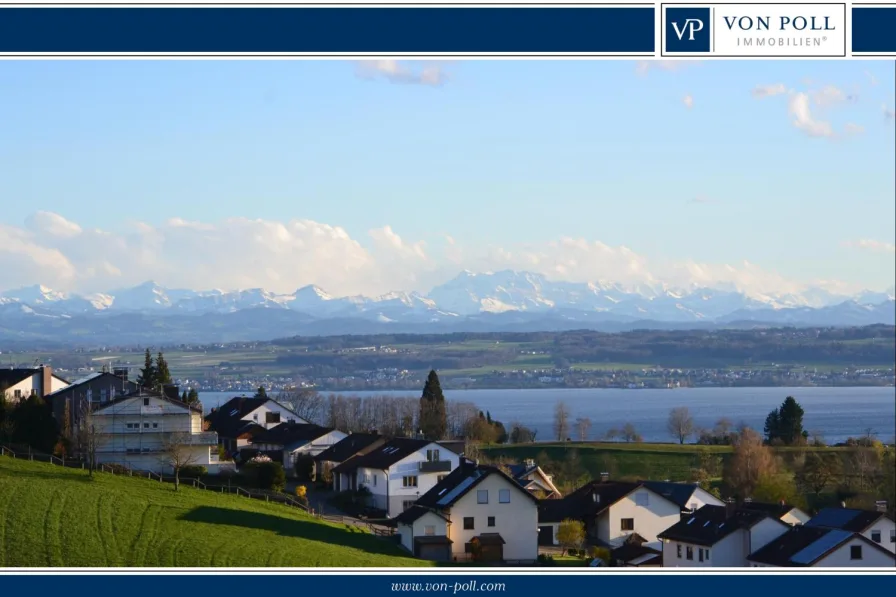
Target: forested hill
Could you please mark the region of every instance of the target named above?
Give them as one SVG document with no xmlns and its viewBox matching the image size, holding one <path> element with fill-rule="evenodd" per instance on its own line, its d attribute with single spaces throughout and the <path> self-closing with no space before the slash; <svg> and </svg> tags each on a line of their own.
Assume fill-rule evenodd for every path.
<svg viewBox="0 0 896 597">
<path fill-rule="evenodd" d="M 376 369 L 385 367 L 459 369 L 503 364 L 514 361 L 523 352 L 548 357 L 545 364 L 563 368 L 582 363 L 655 363 L 664 367 L 726 367 L 736 365 L 793 363 L 838 366 L 860 365 L 893 367 L 896 362 L 896 327 L 884 325 L 848 328 L 796 328 L 698 331 L 666 331 L 644 330 L 613 334 L 590 331 L 527 333 L 462 333 L 439 335 L 383 335 L 316 337 L 299 337 L 277 340 L 273 344 L 289 351 L 278 356 L 278 362 L 295 366 L 332 365 L 339 361 L 340 368 Z M 373 347 L 390 347 L 395 350 L 367 350 Z"/>
</svg>

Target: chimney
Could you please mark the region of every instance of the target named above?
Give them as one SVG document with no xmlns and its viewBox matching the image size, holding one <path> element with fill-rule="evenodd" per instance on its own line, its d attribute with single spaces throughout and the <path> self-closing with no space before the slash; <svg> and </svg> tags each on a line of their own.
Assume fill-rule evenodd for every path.
<svg viewBox="0 0 896 597">
<path fill-rule="evenodd" d="M 847 506 L 845 501 L 841 501 L 840 506 L 845 509 Z"/>
<path fill-rule="evenodd" d="M 52 392 L 52 367 L 41 364 L 40 367 L 40 382 L 39 393 L 40 397 L 44 397 Z"/>
<path fill-rule="evenodd" d="M 734 499 L 730 498 L 725 500 L 726 518 L 731 518 L 735 513 L 737 509 L 737 505 Z"/>
<path fill-rule="evenodd" d="M 526 468 L 534 468 L 535 466 L 535 460 L 533 459 L 527 459 L 523 461 Z"/>
<path fill-rule="evenodd" d="M 127 382 L 129 374 L 128 368 L 116 368 L 113 370 L 113 374 L 120 379 Z"/>
<path fill-rule="evenodd" d="M 875 504 L 877 512 L 879 512 L 883 513 L 887 512 L 887 508 L 888 502 L 885 500 L 880 500 L 875 502 Z"/>
<path fill-rule="evenodd" d="M 605 483 L 609 481 L 609 473 L 607 472 L 601 472 L 600 475 L 600 482 Z"/>
<path fill-rule="evenodd" d="M 167 398 L 176 400 L 180 400 L 179 386 L 175 385 L 167 385 L 163 387 L 163 393 Z"/>
<path fill-rule="evenodd" d="M 746 504 L 752 503 L 753 499 L 750 497 L 744 499 L 744 503 L 748 503 Z"/>
</svg>

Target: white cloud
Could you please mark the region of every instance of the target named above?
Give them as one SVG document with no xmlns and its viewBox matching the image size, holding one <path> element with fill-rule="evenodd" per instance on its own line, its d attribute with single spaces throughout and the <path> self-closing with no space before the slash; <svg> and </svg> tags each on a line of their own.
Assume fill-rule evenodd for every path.
<svg viewBox="0 0 896 597">
<path fill-rule="evenodd" d="M 824 107 L 828 107 L 848 102 L 854 102 L 858 99 L 856 94 L 852 94 L 832 85 L 828 85 L 820 89 L 810 91 L 809 93 L 813 101 L 817 106 Z"/>
<path fill-rule="evenodd" d="M 685 107 L 689 109 L 693 107 L 693 103 L 694 103 L 693 97 L 689 94 L 684 96 L 682 100 L 685 106 Z"/>
<path fill-rule="evenodd" d="M 779 84 L 757 86 L 751 92 L 754 98 L 759 98 L 770 97 L 787 93 L 787 87 L 782 83 L 777 83 Z"/>
<path fill-rule="evenodd" d="M 235 217 L 215 222 L 191 222 L 175 217 L 156 227 L 139 222 L 115 227 L 116 232 L 84 228 L 54 213 L 32 215 L 24 227 L 0 225 L 0 267 L 4 272 L 0 290 L 40 283 L 60 291 L 99 292 L 135 285 L 150 279 L 169 287 L 238 289 L 260 287 L 276 292 L 290 292 L 307 284 L 316 284 L 336 295 L 364 294 L 374 295 L 396 290 L 427 290 L 464 270 L 485 271 L 508 269 L 535 271 L 555 279 L 582 282 L 608 280 L 625 284 L 723 285 L 754 294 L 794 291 L 800 284 L 746 261 L 734 265 L 692 261 L 674 262 L 650 259 L 625 246 L 612 246 L 596 240 L 569 237 L 538 244 L 476 247 L 468 246 L 446 234 L 432 246 L 402 237 L 388 225 L 368 231 L 363 243 L 351 237 L 344 228 L 307 220 L 276 221 Z M 893 244 L 860 241 L 853 246 L 893 252 Z M 706 197 L 695 197 L 693 203 L 710 203 Z"/>
<path fill-rule="evenodd" d="M 645 75 L 652 70 L 659 70 L 669 72 L 678 72 L 698 61 L 668 60 L 651 60 L 649 61 L 637 61 L 635 72 L 640 75 Z"/>
<path fill-rule="evenodd" d="M 414 84 L 430 86 L 441 86 L 447 81 L 447 74 L 440 65 L 429 63 L 414 63 L 416 67 L 411 67 L 408 63 L 394 60 L 371 60 L 357 62 L 357 74 L 364 78 L 384 78 L 392 83 Z"/>
<path fill-rule="evenodd" d="M 842 243 L 843 246 L 847 247 L 867 250 L 875 252 L 888 253 L 896 253 L 896 244 L 870 239 L 861 239 L 856 241 L 847 241 Z"/>
<path fill-rule="evenodd" d="M 813 116 L 810 109 L 810 97 L 805 93 L 799 92 L 791 95 L 788 102 L 788 108 L 790 113 L 793 118 L 792 123 L 795 127 L 801 130 L 810 136 L 817 137 L 832 137 L 834 133 L 830 123 L 820 120 L 816 120 Z"/>
<path fill-rule="evenodd" d="M 865 74 L 868 79 L 871 86 L 877 86 L 879 82 L 875 75 L 869 71 L 865 71 Z"/>
<path fill-rule="evenodd" d="M 846 124 L 844 127 L 844 133 L 847 135 L 856 135 L 864 133 L 865 130 L 863 126 L 851 122 Z"/>
</svg>

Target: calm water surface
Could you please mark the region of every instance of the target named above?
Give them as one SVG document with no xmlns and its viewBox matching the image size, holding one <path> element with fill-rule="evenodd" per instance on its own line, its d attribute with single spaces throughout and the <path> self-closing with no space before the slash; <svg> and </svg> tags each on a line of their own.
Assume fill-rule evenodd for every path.
<svg viewBox="0 0 896 597">
<path fill-rule="evenodd" d="M 758 430 L 762 429 L 768 412 L 779 405 L 789 395 L 793 395 L 805 410 L 804 429 L 820 433 L 828 443 L 840 442 L 851 436 L 861 435 L 870 427 L 883 442 L 892 442 L 896 433 L 896 387 L 820 388 L 700 388 L 624 390 L 608 389 L 538 389 L 515 390 L 497 389 L 446 391 L 446 399 L 475 403 L 480 409 L 489 411 L 493 418 L 508 423 L 514 420 L 537 430 L 537 439 L 551 439 L 554 407 L 561 400 L 567 404 L 573 421 L 576 417 L 588 417 L 592 420 L 591 439 L 600 439 L 610 430 L 631 422 L 646 441 L 668 441 L 672 439 L 666 429 L 669 409 L 687 406 L 697 426 L 711 428 L 720 417 L 726 417 L 736 424 L 743 422 Z M 201 399 L 206 410 L 225 402 L 240 393 L 202 392 Z M 362 396 L 380 395 L 419 396 L 419 391 L 378 391 L 374 392 L 346 392 L 345 395 Z"/>
</svg>

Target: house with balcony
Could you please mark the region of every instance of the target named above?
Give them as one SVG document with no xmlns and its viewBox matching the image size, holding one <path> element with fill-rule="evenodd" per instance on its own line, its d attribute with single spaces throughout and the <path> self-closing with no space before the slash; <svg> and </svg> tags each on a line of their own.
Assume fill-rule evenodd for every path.
<svg viewBox="0 0 896 597">
<path fill-rule="evenodd" d="M 295 474 L 297 460 L 304 456 L 311 459 L 347 437 L 346 433 L 334 429 L 311 424 L 295 423 L 286 422 L 260 432 L 253 437 L 250 444 L 251 449 L 265 454 L 274 460 L 283 464 L 286 474 L 291 476 Z"/>
<path fill-rule="evenodd" d="M 94 372 L 50 393 L 46 397 L 52 408 L 54 417 L 62 430 L 67 426 L 69 434 L 73 435 L 80 424 L 81 416 L 87 407 L 94 409 L 119 397 L 138 392 L 139 388 L 137 383 L 129 379 L 128 368 L 116 368 L 111 373 L 107 371 Z"/>
<path fill-rule="evenodd" d="M 511 477 L 515 479 L 521 486 L 534 495 L 542 499 L 557 499 L 563 497 L 559 489 L 554 485 L 552 475 L 547 474 L 533 459 L 526 459 L 520 464 L 509 465 L 506 467 Z"/>
<path fill-rule="evenodd" d="M 723 506 L 707 505 L 686 516 L 659 534 L 662 544 L 662 557 L 663 567 L 745 567 L 749 556 L 792 528 L 774 516 L 762 511 L 738 508 L 732 503 L 727 503 Z"/>
<path fill-rule="evenodd" d="M 537 560 L 538 552 L 538 500 L 515 480 L 497 467 L 481 465 L 463 458 L 457 468 L 423 495 L 414 505 L 398 515 L 395 521 L 401 545 L 419 558 L 441 561 L 465 561 L 531 563 Z"/>
<path fill-rule="evenodd" d="M 459 465 L 460 456 L 439 443 L 424 439 L 393 438 L 375 449 L 352 457 L 333 468 L 333 486 L 335 491 L 357 490 L 364 486 L 370 493 L 369 506 L 385 512 L 387 517 L 393 518 L 413 505 L 419 497 L 431 489 Z"/>
<path fill-rule="evenodd" d="M 681 508 L 679 504 L 649 488 L 644 483 L 611 481 L 608 475 L 603 474 L 600 480 L 593 481 L 561 499 L 548 499 L 539 501 L 539 542 L 543 545 L 558 545 L 557 532 L 560 522 L 566 519 L 581 520 L 585 526 L 587 543 L 594 545 L 614 549 L 621 546 L 631 535 L 638 534 L 649 548 L 660 549 L 658 534 L 681 519 Z"/>
<path fill-rule="evenodd" d="M 53 392 L 69 386 L 69 382 L 54 373 L 52 367 L 44 365 L 38 367 L 30 368 L 14 368 L 0 369 L 0 391 L 5 392 L 5 397 L 10 402 L 15 403 L 34 395 L 44 398 Z"/>
<path fill-rule="evenodd" d="M 353 457 L 366 454 L 382 446 L 389 439 L 372 431 L 372 433 L 352 433 L 322 452 L 314 456 L 315 464 L 315 479 L 327 479 L 331 478 L 333 468 Z"/>
<path fill-rule="evenodd" d="M 861 533 L 819 526 L 797 525 L 753 553 L 747 558 L 749 567 L 802 567 L 833 568 L 891 568 L 896 566 L 896 555 L 869 539 Z"/>
<path fill-rule="evenodd" d="M 188 459 L 190 464 L 204 466 L 211 473 L 220 472 L 221 467 L 229 467 L 231 463 L 221 463 L 218 458 L 218 438 L 216 433 L 204 430 L 201 406 L 191 405 L 161 394 L 141 391 L 135 394 L 118 397 L 104 404 L 98 405 L 91 415 L 91 425 L 96 436 L 96 457 L 98 463 L 120 465 L 131 469 L 167 473 L 172 471 L 171 454 L 175 449 L 182 455 L 181 461 Z"/>
<path fill-rule="evenodd" d="M 883 547 L 892 553 L 896 553 L 896 524 L 883 512 L 879 511 L 848 508 L 825 508 L 820 511 L 805 524 L 806 526 L 841 530 L 860 534 L 872 542 Z"/>
<path fill-rule="evenodd" d="M 256 435 L 284 423 L 294 423 L 305 424 L 309 423 L 287 407 L 270 398 L 262 398 L 241 396 L 233 398 L 217 408 L 213 408 L 205 418 L 211 431 L 215 431 L 218 435 L 220 443 L 229 454 L 237 454 L 241 448 L 248 446 Z"/>
</svg>

